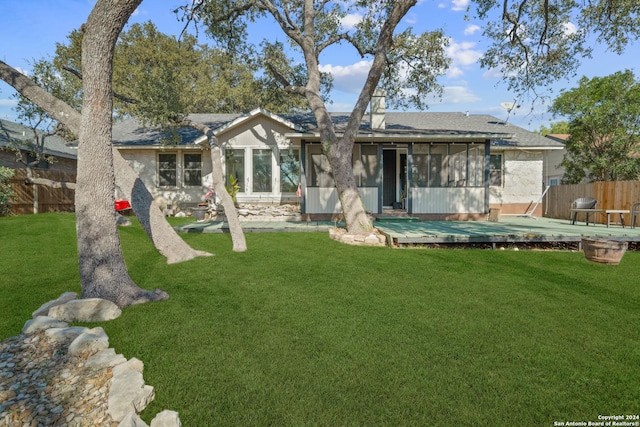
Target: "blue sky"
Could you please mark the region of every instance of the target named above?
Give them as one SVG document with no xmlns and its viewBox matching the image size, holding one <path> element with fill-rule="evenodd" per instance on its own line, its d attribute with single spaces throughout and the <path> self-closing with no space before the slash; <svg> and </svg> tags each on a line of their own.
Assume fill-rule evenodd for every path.
<svg viewBox="0 0 640 427">
<path fill-rule="evenodd" d="M 486 45 L 482 37 L 482 23 L 464 19 L 469 0 L 423 0 L 407 14 L 402 25 L 414 27 L 416 33 L 442 26 L 451 39 L 448 54 L 453 62 L 450 70 L 440 81 L 445 90 L 443 99 L 430 105 L 429 111 L 468 112 L 472 114 L 489 114 L 502 119 L 507 119 L 507 113 L 499 104 L 514 100 L 494 71 L 479 68 L 478 62 Z M 2 12 L 0 16 L 0 60 L 28 74 L 33 60 L 53 56 L 56 42 L 65 43 L 67 35 L 85 21 L 96 0 L 0 0 Z M 333 111 L 349 111 L 352 107 L 368 70 L 368 63 L 360 59 L 352 49 L 346 47 L 334 48 L 321 58 L 323 70 L 332 72 L 334 79 L 333 104 L 329 107 Z M 597 48 L 593 59 L 584 62 L 575 79 L 560 82 L 551 89 L 555 96 L 561 89 L 575 87 L 580 76 L 604 76 L 628 68 L 639 74 L 640 46 L 634 46 L 621 56 L 608 52 L 602 47 Z M 178 35 L 184 25 L 178 21 L 172 11 L 186 0 L 144 0 L 128 23 L 152 20 L 161 32 Z M 536 131 L 542 125 L 548 125 L 553 119 L 546 111 L 546 105 L 521 103 L 521 107 L 510 114 L 508 122 Z M 0 119 L 15 120 L 15 114 L 12 109 L 16 102 L 11 98 L 14 89 L 2 82 L 0 86 Z M 254 34 L 268 34 L 269 22 L 263 22 Z M 201 31 L 200 42 L 207 42 Z"/>
</svg>

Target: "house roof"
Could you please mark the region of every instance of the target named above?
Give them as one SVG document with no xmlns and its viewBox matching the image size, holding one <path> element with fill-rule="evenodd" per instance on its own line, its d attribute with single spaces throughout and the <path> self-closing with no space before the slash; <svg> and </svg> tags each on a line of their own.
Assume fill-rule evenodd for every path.
<svg viewBox="0 0 640 427">
<path fill-rule="evenodd" d="M 570 138 L 570 134 L 547 134 L 545 137 L 561 143 L 564 145 L 568 140 Z"/>
<path fill-rule="evenodd" d="M 493 147 L 506 147 L 553 149 L 562 149 L 563 144 L 511 124 L 489 115 L 468 115 L 462 113 L 414 112 L 385 112 L 386 129 L 371 129 L 368 113 L 364 116 L 358 137 L 362 140 L 377 139 L 392 139 L 404 142 L 413 141 L 447 141 L 482 140 L 491 139 Z M 291 129 L 290 137 L 317 138 L 319 134 L 313 114 L 288 114 L 276 115 L 262 109 L 257 109 L 246 115 L 236 114 L 195 114 L 188 116 L 192 120 L 206 124 L 214 130 L 214 134 L 219 134 L 259 115 L 264 115 L 283 124 Z M 144 129 L 134 118 L 114 125 L 113 135 L 114 144 L 124 146 L 161 146 L 161 132 L 157 129 Z M 202 134 L 190 128 L 183 128 L 179 130 L 182 140 L 181 145 L 193 145 L 202 140 Z M 330 113 L 339 133 L 348 123 L 349 113 Z"/>
<path fill-rule="evenodd" d="M 17 123 L 0 119 L 0 147 L 16 146 L 11 140 L 18 143 L 20 149 L 29 151 L 33 142 L 33 131 L 30 127 Z M 77 148 L 68 145 L 66 140 L 60 137 L 54 135 L 45 138 L 45 154 L 64 158 L 77 159 Z M 39 130 L 36 132 L 40 135 L 45 133 Z M 8 132 L 9 139 L 6 137 Z"/>
</svg>

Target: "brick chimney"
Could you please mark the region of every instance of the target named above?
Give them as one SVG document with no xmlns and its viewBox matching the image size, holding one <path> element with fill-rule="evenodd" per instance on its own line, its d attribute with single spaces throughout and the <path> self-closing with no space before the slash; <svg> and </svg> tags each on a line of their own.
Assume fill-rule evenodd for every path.
<svg viewBox="0 0 640 427">
<path fill-rule="evenodd" d="M 385 92 L 380 89 L 376 89 L 373 94 L 371 99 L 370 106 L 370 119 L 371 129 L 385 129 Z"/>
</svg>

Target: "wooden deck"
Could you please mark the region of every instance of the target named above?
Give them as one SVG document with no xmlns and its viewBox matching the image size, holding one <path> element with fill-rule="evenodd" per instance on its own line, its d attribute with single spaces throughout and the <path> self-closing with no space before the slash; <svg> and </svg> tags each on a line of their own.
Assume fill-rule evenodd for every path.
<svg viewBox="0 0 640 427">
<path fill-rule="evenodd" d="M 502 216 L 498 222 L 480 221 L 425 221 L 421 222 L 399 221 L 378 221 L 374 224 L 380 231 L 386 235 L 391 245 L 396 246 L 421 245 L 457 245 L 486 243 L 494 247 L 498 244 L 511 244 L 522 243 L 533 244 L 566 243 L 579 244 L 583 237 L 600 238 L 632 242 L 640 242 L 640 228 L 613 226 L 608 227 L 604 224 L 586 225 L 578 223 L 573 225 L 567 220 L 544 218 L 515 217 L 508 217 Z"/>
<path fill-rule="evenodd" d="M 498 222 L 482 221 L 421 221 L 415 218 L 386 218 L 374 222 L 374 226 L 381 232 L 386 235 L 389 246 L 396 247 L 425 245 L 443 247 L 473 245 L 482 245 L 495 248 L 498 246 L 524 244 L 533 246 L 574 245 L 578 248 L 583 237 L 600 238 L 630 242 L 630 249 L 640 246 L 640 227 L 634 228 L 612 225 L 607 228 L 606 223 L 586 226 L 584 222 L 577 222 L 573 226 L 570 220 L 508 216 L 501 216 Z M 260 221 L 242 222 L 243 232 L 325 232 L 336 226 L 344 228 L 344 224 L 327 221 L 286 221 Z M 175 227 L 180 232 L 205 233 L 228 233 L 228 223 L 220 221 L 194 222 Z"/>
</svg>

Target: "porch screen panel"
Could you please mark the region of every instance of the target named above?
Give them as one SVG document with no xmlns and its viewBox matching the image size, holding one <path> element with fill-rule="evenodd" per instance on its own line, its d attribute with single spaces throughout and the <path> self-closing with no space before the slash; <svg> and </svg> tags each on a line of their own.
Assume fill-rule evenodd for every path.
<svg viewBox="0 0 640 427">
<path fill-rule="evenodd" d="M 429 182 L 429 187 L 441 187 L 449 185 L 448 162 L 448 145 L 444 144 L 435 144 L 430 147 Z"/>
<path fill-rule="evenodd" d="M 191 154 L 184 154 L 184 186 L 202 186 L 202 157 L 200 153 L 193 153 Z"/>
<path fill-rule="evenodd" d="M 454 144 L 450 146 L 449 155 L 449 165 L 450 169 L 449 180 L 449 185 L 457 187 L 465 187 L 467 184 L 467 144 Z"/>
<path fill-rule="evenodd" d="M 244 149 L 225 149 L 226 165 L 227 178 L 226 176 L 227 185 L 230 186 L 231 184 L 232 177 L 237 179 L 237 185 L 241 188 L 237 191 L 244 192 L 245 188 L 244 180 L 245 176 L 244 169 Z"/>
<path fill-rule="evenodd" d="M 177 187 L 177 159 L 176 154 L 163 153 L 158 155 L 158 183 L 160 187 Z"/>
<path fill-rule="evenodd" d="M 266 192 L 270 193 L 272 190 L 272 161 L 271 150 L 267 149 L 253 149 L 253 161 L 252 188 L 253 192 Z"/>
<path fill-rule="evenodd" d="M 361 161 L 362 165 L 361 170 L 360 185 L 364 187 L 377 187 L 378 167 L 378 157 L 377 155 L 378 149 L 377 145 L 360 145 L 361 155 Z"/>
<path fill-rule="evenodd" d="M 413 162 L 412 173 L 412 185 L 418 187 L 427 187 L 429 184 L 429 145 L 421 144 L 415 144 L 413 148 L 413 153 L 412 158 Z"/>
<path fill-rule="evenodd" d="M 467 181 L 467 186 L 478 187 L 483 186 L 485 161 L 484 157 L 485 149 L 484 145 L 480 144 L 469 144 L 469 157 L 468 161 L 469 167 Z"/>
<path fill-rule="evenodd" d="M 336 187 L 332 176 L 332 172 L 327 158 L 323 152 L 320 144 L 317 145 L 310 145 L 307 150 L 309 157 L 311 167 L 308 172 L 310 176 L 308 177 L 311 187 L 322 187 L 329 188 Z"/>
<path fill-rule="evenodd" d="M 300 181 L 300 159 L 299 150 L 281 151 L 280 158 L 280 190 L 282 193 L 291 192 L 296 192 Z"/>
</svg>

